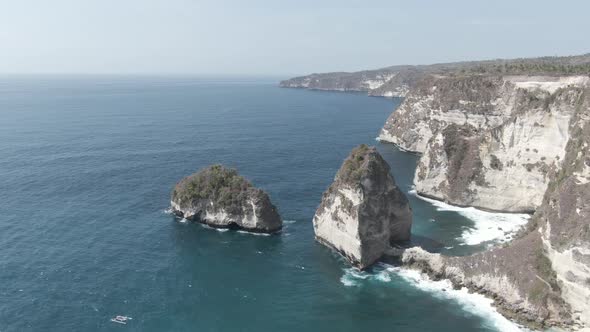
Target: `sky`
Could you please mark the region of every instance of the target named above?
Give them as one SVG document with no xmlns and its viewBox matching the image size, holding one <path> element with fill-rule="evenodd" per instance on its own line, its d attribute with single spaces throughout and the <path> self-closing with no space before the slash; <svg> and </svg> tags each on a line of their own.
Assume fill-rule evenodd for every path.
<svg viewBox="0 0 590 332">
<path fill-rule="evenodd" d="M 455 61 L 554 55 L 572 55 L 590 52 L 590 1 L 476 0 L 425 1 L 369 0 L 362 1 L 344 0 L 233 0 L 202 1 L 191 0 L 0 0 L 0 74 L 164 74 L 197 75 L 297 75 L 315 72 L 352 71 L 402 64 L 425 64 Z"/>
</svg>

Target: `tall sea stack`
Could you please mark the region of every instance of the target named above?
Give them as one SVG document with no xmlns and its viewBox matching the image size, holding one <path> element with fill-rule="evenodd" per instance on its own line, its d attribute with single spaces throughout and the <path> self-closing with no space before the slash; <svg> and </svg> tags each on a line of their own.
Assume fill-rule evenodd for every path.
<svg viewBox="0 0 590 332">
<path fill-rule="evenodd" d="M 412 212 L 406 197 L 396 185 L 391 175 L 389 166 L 374 147 L 369 147 L 363 144 L 355 148 L 346 159 L 337 173 L 334 181 L 323 195 L 321 203 L 317 210 L 313 220 L 315 236 L 317 241 L 337 251 L 347 258 L 353 265 L 361 269 L 368 267 L 380 258 L 393 242 L 409 241 L 410 237 L 412 218 Z"/>
</svg>

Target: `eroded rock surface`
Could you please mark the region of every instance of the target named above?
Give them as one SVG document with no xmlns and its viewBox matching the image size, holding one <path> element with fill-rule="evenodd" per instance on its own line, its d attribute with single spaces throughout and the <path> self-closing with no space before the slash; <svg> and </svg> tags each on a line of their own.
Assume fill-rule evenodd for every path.
<svg viewBox="0 0 590 332">
<path fill-rule="evenodd" d="M 403 264 L 422 270 L 433 277 L 450 279 L 456 286 L 463 286 L 490 296 L 503 314 L 533 327 L 559 326 L 569 330 L 590 330 L 590 92 L 585 90 L 577 103 L 569 125 L 569 137 L 561 169 L 550 174 L 550 181 L 540 206 L 536 211 L 527 227 L 518 238 L 507 246 L 494 248 L 489 251 L 465 257 L 446 257 L 439 254 L 429 253 L 419 248 L 408 249 L 402 255 Z"/>
<path fill-rule="evenodd" d="M 422 153 L 414 178 L 414 183 L 419 194 L 462 206 L 472 206 L 492 210 L 511 212 L 532 212 L 540 205 L 552 173 L 559 171 L 569 137 L 569 124 L 590 78 L 581 76 L 563 77 L 477 76 L 438 77 L 423 81 L 418 89 L 410 94 L 397 111 L 392 114 L 383 129 L 380 138 L 397 144 L 403 149 Z"/>
<path fill-rule="evenodd" d="M 410 239 L 412 212 L 407 199 L 396 185 L 394 180 L 390 173 L 390 168 L 375 148 L 362 145 L 353 150 L 344 162 L 337 174 L 334 181 L 325 193 L 313 219 L 315 237 L 319 242 L 336 250 L 343 255 L 354 265 L 362 269 L 367 267 L 379 259 L 392 243 L 406 241 Z"/>
<path fill-rule="evenodd" d="M 171 199 L 171 205 L 174 213 L 189 220 L 193 220 L 207 224 L 213 227 L 226 228 L 235 227 L 254 232 L 274 233 L 282 228 L 282 221 L 275 207 L 271 202 L 269 196 L 262 190 L 254 187 L 249 181 L 239 175 L 236 170 L 219 165 L 213 165 L 183 179 L 175 186 Z"/>
</svg>

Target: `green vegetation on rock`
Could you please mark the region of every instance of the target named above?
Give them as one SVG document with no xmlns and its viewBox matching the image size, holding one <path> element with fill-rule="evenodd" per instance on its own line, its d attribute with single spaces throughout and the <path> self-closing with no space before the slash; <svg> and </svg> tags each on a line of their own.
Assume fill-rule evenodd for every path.
<svg viewBox="0 0 590 332">
<path fill-rule="evenodd" d="M 365 144 L 362 144 L 352 150 L 348 158 L 344 162 L 340 170 L 337 175 L 338 180 L 349 183 L 358 183 L 360 180 L 365 170 L 362 166 L 363 162 L 365 162 L 368 153 L 374 150 Z"/>
<path fill-rule="evenodd" d="M 171 198 L 181 206 L 184 206 L 200 200 L 210 200 L 215 204 L 222 206 L 231 213 L 239 213 L 248 198 L 250 190 L 256 190 L 248 180 L 238 174 L 238 172 L 234 169 L 227 168 L 221 165 L 213 165 L 181 180 L 175 187 Z"/>
</svg>

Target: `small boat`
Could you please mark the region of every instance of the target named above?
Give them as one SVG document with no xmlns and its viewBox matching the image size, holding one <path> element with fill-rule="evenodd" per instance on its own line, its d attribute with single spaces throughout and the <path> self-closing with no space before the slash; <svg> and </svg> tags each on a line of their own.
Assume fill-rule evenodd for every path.
<svg viewBox="0 0 590 332">
<path fill-rule="evenodd" d="M 110 319 L 111 322 L 113 322 L 126 325 L 128 320 L 132 320 L 132 317 L 118 315 L 115 317 Z"/>
<path fill-rule="evenodd" d="M 111 318 L 110 321 L 113 322 L 126 325 L 127 323 L 124 321 L 118 320 L 115 318 Z"/>
</svg>

